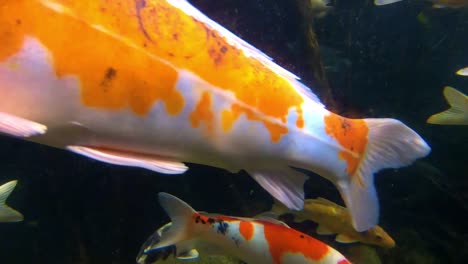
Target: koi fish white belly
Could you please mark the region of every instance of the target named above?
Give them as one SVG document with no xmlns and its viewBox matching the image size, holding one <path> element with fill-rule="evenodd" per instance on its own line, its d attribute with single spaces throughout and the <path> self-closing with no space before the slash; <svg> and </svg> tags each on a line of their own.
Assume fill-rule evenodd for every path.
<svg viewBox="0 0 468 264">
<path fill-rule="evenodd" d="M 116 111 L 89 107 L 82 104 L 80 92 L 80 79 L 75 76 L 57 77 L 53 67 L 53 58 L 46 48 L 34 37 L 26 37 L 21 51 L 0 64 L 0 78 L 2 98 L 0 105 L 0 111 L 34 121 L 47 126 L 47 133 L 31 138 L 32 141 L 61 148 L 73 145 L 99 147 L 151 154 L 172 158 L 182 161 L 200 163 L 224 168 L 235 171 L 248 167 L 250 162 L 257 166 L 262 162 L 275 162 L 272 158 L 278 157 L 276 162 L 285 163 L 283 156 L 287 156 L 294 145 L 294 133 L 285 134 L 278 143 L 272 143 L 269 133 L 263 123 L 249 119 L 246 115 L 240 116 L 229 132 L 223 131 L 221 116 L 223 109 L 229 109 L 237 101 L 234 96 L 207 83 L 188 71 L 180 70 L 176 88 L 184 97 L 184 106 L 182 112 L 176 115 L 168 115 L 167 106 L 161 101 L 155 103 L 147 115 L 139 116 L 127 108 Z M 298 116 L 292 110 L 288 118 L 290 123 L 294 123 Z"/>
</svg>

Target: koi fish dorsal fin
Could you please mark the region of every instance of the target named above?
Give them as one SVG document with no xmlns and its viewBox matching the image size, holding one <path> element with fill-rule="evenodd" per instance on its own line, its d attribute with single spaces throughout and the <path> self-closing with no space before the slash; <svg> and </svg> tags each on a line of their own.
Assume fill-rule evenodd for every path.
<svg viewBox="0 0 468 264">
<path fill-rule="evenodd" d="M 22 214 L 17 211 L 6 205 L 6 201 L 15 187 L 17 183 L 17 179 L 12 181 L 8 182 L 0 186 L 0 222 L 18 222 L 23 220 L 24 218 Z"/>
<path fill-rule="evenodd" d="M 428 118 L 427 123 L 433 124 L 446 125 L 468 125 L 468 97 L 464 94 L 457 90 L 451 87 L 446 86 L 443 92 L 445 97 L 451 108 L 445 111 L 433 115 Z"/>
<path fill-rule="evenodd" d="M 187 0 L 167 0 L 167 2 L 183 11 L 197 20 L 203 23 L 208 27 L 216 31 L 232 45 L 243 51 L 245 55 L 256 59 L 268 68 L 291 82 L 291 83 L 300 94 L 306 99 L 308 99 L 323 107 L 324 107 L 319 98 L 306 86 L 300 82 L 299 83 L 300 78 L 294 74 L 275 63 L 272 58 L 267 55 L 247 42 L 238 37 L 227 29 L 209 18 L 192 5 Z"/>
</svg>

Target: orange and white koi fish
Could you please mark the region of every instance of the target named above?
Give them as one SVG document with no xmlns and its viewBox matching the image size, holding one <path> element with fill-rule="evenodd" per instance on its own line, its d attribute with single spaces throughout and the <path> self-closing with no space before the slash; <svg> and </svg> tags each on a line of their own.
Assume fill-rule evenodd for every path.
<svg viewBox="0 0 468 264">
<path fill-rule="evenodd" d="M 429 153 L 431 149 L 418 134 L 396 119 L 348 119 L 328 111 L 314 94 L 291 73 L 276 64 L 267 56 L 207 17 L 184 0 L 125 0 L 117 1 L 95 0 L 1 0 L 0 8 L 0 132 L 75 152 L 97 160 L 114 164 L 140 167 L 167 174 L 180 174 L 188 170 L 183 162 L 203 164 L 222 168 L 234 172 L 244 169 L 265 189 L 290 208 L 299 209 L 303 207 L 303 185 L 307 176 L 291 167 L 316 172 L 336 185 L 352 215 L 354 225 L 359 232 L 378 224 L 378 203 L 372 175 L 383 168 L 396 168 L 408 165 Z"/>
<path fill-rule="evenodd" d="M 24 219 L 23 215 L 19 212 L 10 207 L 6 204 L 6 201 L 16 186 L 17 182 L 17 180 L 13 180 L 6 183 L 0 186 L 0 223 L 7 222 L 19 222 L 23 220 Z"/>
<path fill-rule="evenodd" d="M 147 250 L 154 250 L 175 245 L 177 255 L 181 254 L 181 258 L 192 258 L 198 254 L 225 255 L 235 257 L 247 263 L 278 264 L 334 263 L 341 264 L 350 263 L 342 254 L 329 246 L 309 236 L 291 228 L 281 222 L 274 219 L 257 219 L 236 217 L 197 212 L 186 203 L 176 197 L 166 193 L 159 193 L 159 202 L 172 220 L 172 224 L 160 234 L 160 241 Z"/>
<path fill-rule="evenodd" d="M 350 215 L 347 209 L 333 202 L 323 198 L 319 198 L 315 199 L 305 199 L 304 209 L 301 211 L 296 211 L 290 210 L 282 204 L 275 202 L 272 207 L 271 212 L 277 215 L 288 214 L 292 214 L 294 217 L 294 222 L 302 222 L 308 220 L 310 220 L 318 224 L 317 233 L 323 235 L 328 235 L 337 234 L 336 241 L 343 243 L 361 242 L 367 244 L 375 245 L 386 248 L 392 248 L 395 246 L 395 242 L 392 238 L 383 228 L 378 225 L 364 232 L 358 232 L 353 228 Z"/>
<path fill-rule="evenodd" d="M 442 112 L 435 114 L 431 116 L 427 119 L 427 123 L 433 124 L 444 125 L 468 125 L 468 97 L 461 92 L 449 86 L 445 86 L 443 92 L 444 96 L 449 104 L 450 104 L 450 108 Z"/>
</svg>

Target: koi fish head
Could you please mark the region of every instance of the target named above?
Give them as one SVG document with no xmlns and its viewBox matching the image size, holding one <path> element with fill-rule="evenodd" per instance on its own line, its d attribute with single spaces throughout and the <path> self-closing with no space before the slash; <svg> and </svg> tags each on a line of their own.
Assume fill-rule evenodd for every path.
<svg viewBox="0 0 468 264">
<path fill-rule="evenodd" d="M 390 235 L 383 230 L 380 226 L 375 226 L 375 227 L 367 231 L 361 233 L 363 234 L 365 238 L 367 243 L 379 246 L 386 248 L 392 248 L 395 246 L 395 242 Z"/>
</svg>

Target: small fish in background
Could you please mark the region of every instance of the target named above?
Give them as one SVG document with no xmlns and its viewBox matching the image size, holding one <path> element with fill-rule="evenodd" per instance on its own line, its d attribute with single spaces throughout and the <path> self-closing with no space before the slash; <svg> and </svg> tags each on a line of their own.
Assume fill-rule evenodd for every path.
<svg viewBox="0 0 468 264">
<path fill-rule="evenodd" d="M 448 110 L 435 114 L 431 116 L 427 119 L 427 123 L 431 124 L 446 125 L 468 125 L 468 99 L 466 95 L 459 91 L 449 86 L 446 86 L 443 91 L 444 96 L 451 107 Z"/>
<path fill-rule="evenodd" d="M 393 248 L 395 245 L 395 241 L 380 226 L 376 226 L 364 232 L 357 232 L 353 227 L 351 217 L 347 209 L 333 202 L 323 198 L 319 198 L 315 199 L 305 199 L 304 209 L 301 211 L 295 211 L 289 209 L 275 200 L 275 202 L 272 207 L 271 212 L 277 215 L 290 214 L 294 216 L 294 222 L 302 222 L 308 220 L 310 220 L 318 224 L 317 233 L 321 235 L 330 235 L 337 234 L 335 241 L 343 243 L 348 243 L 359 242 L 367 244 L 379 246 L 385 248 Z"/>
<path fill-rule="evenodd" d="M 333 6 L 331 6 L 331 0 L 296 0 L 299 1 L 304 2 L 303 5 L 308 8 L 308 12 L 311 12 L 312 18 L 317 18 L 319 19 L 325 17 L 329 12 L 333 10 Z"/>
<path fill-rule="evenodd" d="M 188 252 L 179 252 L 177 253 L 175 245 L 162 248 L 154 249 L 153 248 L 156 244 L 160 242 L 163 233 L 167 232 L 172 225 L 171 221 L 158 229 L 151 235 L 141 247 L 136 259 L 137 264 L 168 264 L 181 263 L 190 260 L 190 263 L 202 263 L 206 264 L 211 263 L 217 264 L 221 263 L 226 264 L 245 264 L 242 261 L 225 256 L 200 256 L 197 250 L 193 249 Z"/>
<path fill-rule="evenodd" d="M 433 3 L 433 8 L 460 8 L 468 6 L 468 0 L 426 0 Z M 391 4 L 402 1 L 403 0 L 375 0 L 374 3 L 379 6 L 382 5 L 386 5 Z"/>
<path fill-rule="evenodd" d="M 225 255 L 234 257 L 250 264 L 260 263 L 265 264 L 273 263 L 278 264 L 335 263 L 344 264 L 350 262 L 339 252 L 322 242 L 289 227 L 282 222 L 271 218 L 264 218 L 258 219 L 227 216 L 196 211 L 183 201 L 178 198 L 167 193 L 159 193 L 159 202 L 172 220 L 172 225 L 164 227 L 160 233 L 160 241 L 154 244 L 150 243 L 150 247 L 146 246 L 144 252 L 148 252 L 175 245 L 176 249 L 176 257 L 181 258 L 192 259 L 199 255 Z"/>
<path fill-rule="evenodd" d="M 17 179 L 12 181 L 8 182 L 0 186 L 0 222 L 18 222 L 23 221 L 24 217 L 21 213 L 6 205 L 6 201 L 11 193 L 14 189 L 17 183 Z"/>
<path fill-rule="evenodd" d="M 468 67 L 464 67 L 466 68 L 463 68 L 457 71 L 456 74 L 459 75 L 464 76 L 468 76 Z"/>
</svg>

